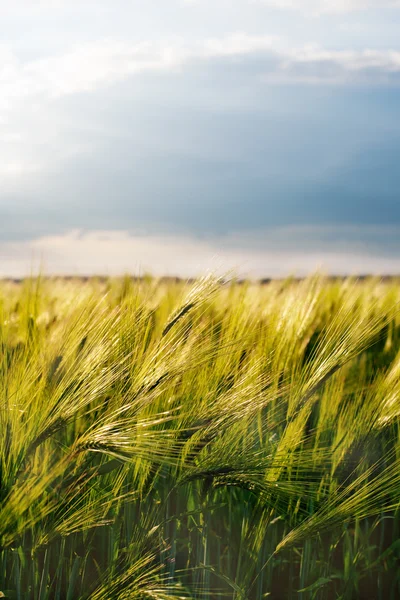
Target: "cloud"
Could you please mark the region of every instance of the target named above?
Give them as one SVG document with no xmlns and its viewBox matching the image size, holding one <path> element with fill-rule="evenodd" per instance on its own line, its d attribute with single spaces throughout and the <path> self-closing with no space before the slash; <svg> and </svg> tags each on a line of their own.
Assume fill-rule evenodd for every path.
<svg viewBox="0 0 400 600">
<path fill-rule="evenodd" d="M 400 224 L 400 208 L 397 191 L 400 185 L 400 176 L 396 161 L 400 147 L 400 131 L 396 128 L 400 90 L 391 90 L 386 101 L 378 89 L 375 99 L 370 89 L 350 93 L 342 88 L 326 92 L 317 101 L 314 88 L 293 91 L 278 88 L 259 95 L 261 106 L 228 110 L 222 101 L 219 109 L 193 108 L 191 95 L 182 87 L 175 90 L 181 102 L 177 111 L 175 97 L 169 98 L 168 89 L 144 86 L 143 102 L 137 104 L 137 88 L 133 83 L 131 88 L 123 87 L 124 94 L 106 94 L 97 107 L 91 96 L 77 101 L 79 125 L 73 120 L 61 130 L 56 129 L 55 139 L 42 138 L 42 122 L 36 139 L 21 145 L 21 151 L 27 146 L 34 150 L 23 164 L 5 148 L 4 163 L 13 167 L 6 178 L 3 173 L 0 200 L 0 239 L 21 240 L 51 233 L 62 233 L 70 229 L 120 229 L 146 227 L 146 232 L 199 233 L 204 232 L 225 235 L 232 230 L 253 231 L 256 227 L 314 223 Z M 40 171 L 21 172 L 23 166 L 36 165 L 40 159 Z M 60 152 L 72 152 L 75 140 L 77 153 L 66 161 Z M 113 134 L 94 130 L 97 123 L 107 126 Z M 353 232 L 347 230 L 340 240 L 353 239 Z M 46 115 L 44 127 L 56 128 Z M 78 153 L 78 146 L 84 141 L 86 149 Z M 104 105 L 113 109 L 111 114 L 104 111 Z M 287 239 L 292 239 L 292 232 L 288 230 Z M 277 100 L 270 104 L 273 92 Z"/>
<path fill-rule="evenodd" d="M 291 10 L 316 15 L 324 13 L 346 13 L 366 10 L 371 9 L 398 8 L 400 4 L 399 0 L 251 0 L 255 3 L 263 4 L 272 8 L 287 10 Z"/>
<path fill-rule="evenodd" d="M 36 16 L 40 16 L 44 13 L 53 12 L 64 12 L 73 9 L 82 9 L 82 3 L 78 0 L 15 0 L 12 2 L 8 2 L 8 0 L 0 0 L 0 17 L 17 16 L 29 17 Z M 85 7 L 92 9 L 98 9 L 102 2 L 94 0 L 85 0 Z"/>
<path fill-rule="evenodd" d="M 221 39 L 209 40 L 204 43 L 203 59 L 207 59 L 212 70 L 213 61 L 227 60 L 237 60 L 234 64 L 235 69 L 244 71 L 247 69 L 265 82 L 274 83 L 320 83 L 343 84 L 397 82 L 400 72 L 400 50 L 382 50 L 366 49 L 357 51 L 351 50 L 328 50 L 317 44 L 312 43 L 293 48 L 286 39 L 275 36 L 252 36 L 244 34 L 235 34 Z"/>
<path fill-rule="evenodd" d="M 154 71 L 171 70 L 182 62 L 183 54 L 173 47 L 160 47 L 150 42 L 132 44 L 117 40 L 104 40 L 97 42 L 77 45 L 65 53 L 25 62 L 20 61 L 10 48 L 4 46 L 0 48 L 0 84 L 2 91 L 2 99 L 0 105 L 12 107 L 13 101 L 31 96 L 43 96 L 54 98 L 64 95 L 91 91 L 106 84 L 111 84 L 144 71 Z"/>
<path fill-rule="evenodd" d="M 335 242 L 335 227 L 322 229 L 314 228 L 283 230 L 250 236 L 246 239 L 239 235 L 234 235 L 222 240 L 209 238 L 200 239 L 187 236 L 145 235 L 134 235 L 126 231 L 72 231 L 66 234 L 41 237 L 28 242 L 0 242 L 0 276 L 10 276 L 15 277 L 28 275 L 34 267 L 42 266 L 46 274 L 90 275 L 94 274 L 119 275 L 127 272 L 137 274 L 149 272 L 155 275 L 176 275 L 185 277 L 198 275 L 209 269 L 225 272 L 233 269 L 239 276 L 262 277 L 282 277 L 290 274 L 305 275 L 319 268 L 326 272 L 336 274 L 400 274 L 400 254 L 378 255 L 370 253 L 367 248 L 348 245 L 346 250 Z M 305 234 L 308 240 L 313 237 L 319 244 L 318 248 L 305 244 Z M 318 237 L 328 235 L 333 239 L 322 245 Z M 378 228 L 374 235 L 384 235 L 385 231 Z M 389 228 L 389 234 L 398 236 L 399 232 Z M 301 241 L 294 252 L 294 243 L 296 239 Z M 357 233 L 357 229 L 353 227 L 353 233 Z M 289 244 L 284 244 L 285 237 Z"/>
<path fill-rule="evenodd" d="M 384 80 L 397 82 L 400 71 L 400 51 L 367 49 L 360 51 L 340 50 L 332 51 L 315 44 L 293 47 L 283 38 L 275 36 L 253 36 L 243 32 L 190 44 L 177 38 L 165 43 L 149 41 L 133 43 L 116 39 L 109 39 L 73 46 L 68 51 L 43 58 L 22 61 L 8 45 L 0 46 L 0 87 L 2 91 L 0 102 L 0 117 L 20 103 L 32 98 L 53 100 L 63 96 L 94 91 L 145 73 L 165 73 L 190 71 L 207 67 L 211 70 L 223 62 L 228 66 L 233 61 L 238 72 L 248 71 L 258 78 L 268 82 L 277 83 L 301 82 L 352 83 L 359 81 L 380 82 Z"/>
<path fill-rule="evenodd" d="M 249 5 L 260 4 L 273 8 L 311 13 L 331 13 L 360 11 L 370 9 L 395 8 L 400 6 L 399 0 L 231 0 L 237 7 Z M 82 10 L 82 3 L 77 0 L 15 0 L 11 2 L 0 0 L 0 15 L 4 17 L 8 15 L 39 15 L 44 12 L 64 12 L 72 10 Z M 85 0 L 85 7 L 98 10 L 106 9 L 114 4 L 106 0 Z M 190 5 L 204 4 L 208 0 L 181 0 L 181 4 Z M 129 9 L 136 4 L 134 0 L 130 1 L 125 9 Z"/>
<path fill-rule="evenodd" d="M 262 52 L 277 52 L 284 53 L 288 45 L 282 37 L 274 35 L 265 35 L 259 36 L 242 33 L 235 33 L 221 38 L 211 38 L 204 41 L 201 47 L 197 49 L 198 58 L 210 59 L 224 57 L 245 55 Z M 196 56 L 195 51 L 191 56 Z"/>
<path fill-rule="evenodd" d="M 82 45 L 61 56 L 42 59 L 34 62 L 26 67 L 25 72 L 31 80 L 39 81 L 45 90 L 53 96 L 90 91 L 105 84 L 111 84 L 139 73 L 153 71 L 172 70 L 181 64 L 184 56 L 180 50 L 171 46 L 159 47 L 149 41 L 131 45 L 129 43 L 110 40 L 106 40 L 102 42 Z"/>
</svg>

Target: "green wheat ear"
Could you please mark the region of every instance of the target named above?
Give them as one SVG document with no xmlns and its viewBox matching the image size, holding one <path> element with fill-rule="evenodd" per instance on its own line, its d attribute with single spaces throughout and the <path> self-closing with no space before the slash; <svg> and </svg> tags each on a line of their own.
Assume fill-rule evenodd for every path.
<svg viewBox="0 0 400 600">
<path fill-rule="evenodd" d="M 186 315 L 193 309 L 206 300 L 210 299 L 213 294 L 217 291 L 219 287 L 224 281 L 222 277 L 217 278 L 210 274 L 200 279 L 192 288 L 181 305 L 169 318 L 162 332 L 162 336 L 164 336 Z"/>
<path fill-rule="evenodd" d="M 0 282 L 0 589 L 0 597 L 58 600 L 221 598 L 259 600 L 267 596 L 302 600 L 361 597 L 364 589 L 375 597 L 399 597 L 400 575 L 397 568 L 400 530 L 400 408 L 400 352 L 399 281 L 329 281 L 318 275 L 299 281 L 221 285 L 222 280 L 209 275 L 187 288 L 187 284 L 146 278 L 142 280 L 32 281 L 17 285 Z"/>
</svg>

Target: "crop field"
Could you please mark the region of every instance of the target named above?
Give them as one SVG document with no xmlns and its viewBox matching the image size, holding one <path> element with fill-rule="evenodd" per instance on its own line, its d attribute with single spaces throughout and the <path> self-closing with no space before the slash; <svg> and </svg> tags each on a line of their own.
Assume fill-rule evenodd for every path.
<svg viewBox="0 0 400 600">
<path fill-rule="evenodd" d="M 70 280 L 34 278 L 20 282 L 2 281 L 0 290 L 0 597 L 22 600 L 107 600 L 191 598 L 205 599 L 397 600 L 400 594 L 400 282 L 395 279 L 330 280 L 318 275 L 302 280 L 272 281 L 266 284 L 225 282 L 211 276 L 190 283 L 143 278 Z"/>
</svg>

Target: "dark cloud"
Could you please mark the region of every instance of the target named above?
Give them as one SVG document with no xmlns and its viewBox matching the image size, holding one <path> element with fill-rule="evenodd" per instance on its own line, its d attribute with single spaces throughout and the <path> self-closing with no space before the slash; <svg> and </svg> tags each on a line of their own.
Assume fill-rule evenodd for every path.
<svg viewBox="0 0 400 600">
<path fill-rule="evenodd" d="M 250 58 L 222 58 L 210 62 L 198 61 L 198 68 L 170 74 L 147 74 L 92 94 L 78 94 L 57 100 L 51 107 L 66 124 L 49 142 L 47 137 L 31 153 L 46 151 L 50 165 L 25 181 L 22 189 L 17 180 L 7 193 L 0 193 L 0 239 L 26 239 L 49 233 L 61 233 L 74 228 L 97 229 L 144 229 L 148 231 L 187 232 L 199 235 L 225 235 L 232 231 L 303 224 L 400 224 L 399 173 L 396 162 L 400 149 L 400 131 L 396 124 L 400 115 L 400 90 L 392 86 L 329 87 L 296 85 L 268 85 L 256 76 L 265 68 L 265 60 L 256 55 L 249 74 Z M 75 144 L 87 146 L 84 151 L 62 155 L 61 149 Z M 41 128 L 46 126 L 45 109 L 39 121 Z"/>
</svg>

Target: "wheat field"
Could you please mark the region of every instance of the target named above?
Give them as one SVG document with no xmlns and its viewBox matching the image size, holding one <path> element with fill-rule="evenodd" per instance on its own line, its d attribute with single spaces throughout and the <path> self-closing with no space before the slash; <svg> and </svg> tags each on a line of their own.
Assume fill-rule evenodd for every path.
<svg viewBox="0 0 400 600">
<path fill-rule="evenodd" d="M 394 600 L 400 597 L 400 303 L 400 284 L 396 279 L 384 281 L 375 278 L 331 280 L 319 274 L 303 280 L 272 281 L 267 284 L 227 281 L 211 276 L 189 283 L 151 278 L 68 280 L 37 277 L 20 282 L 0 282 L 0 597 L 37 600 L 214 598 L 251 599 L 355 599 Z"/>
</svg>

